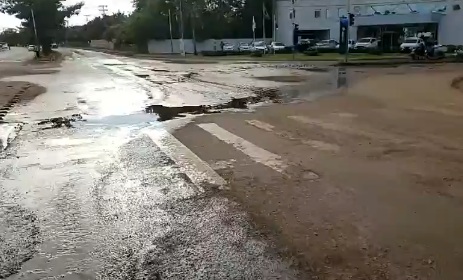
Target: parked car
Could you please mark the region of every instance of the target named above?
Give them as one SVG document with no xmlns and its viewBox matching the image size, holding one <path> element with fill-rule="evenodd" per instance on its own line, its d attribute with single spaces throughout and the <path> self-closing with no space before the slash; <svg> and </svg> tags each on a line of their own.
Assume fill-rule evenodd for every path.
<svg viewBox="0 0 463 280">
<path fill-rule="evenodd" d="M 274 52 L 282 51 L 285 50 L 286 46 L 283 43 L 279 42 L 272 42 L 269 47 L 270 47 L 270 49 Z"/>
<path fill-rule="evenodd" d="M 8 44 L 6 43 L 1 43 L 0 45 L 0 49 L 4 50 L 8 50 L 10 48 Z"/>
<path fill-rule="evenodd" d="M 251 44 L 251 50 L 253 51 L 257 51 L 268 52 L 268 47 L 265 43 L 264 41 L 256 41 Z"/>
<path fill-rule="evenodd" d="M 415 37 L 407 37 L 409 38 L 405 38 L 403 42 L 400 46 L 400 51 L 403 52 L 410 52 L 416 48 L 421 44 L 423 43 L 423 40 L 419 38 Z"/>
<path fill-rule="evenodd" d="M 301 39 L 299 43 L 296 47 L 295 45 L 297 51 L 302 53 L 303 52 L 307 50 L 312 47 L 314 47 L 316 43 L 315 40 L 311 39 Z"/>
<path fill-rule="evenodd" d="M 224 51 L 235 51 L 235 46 L 229 43 L 224 43 L 223 48 Z"/>
<path fill-rule="evenodd" d="M 316 48 L 321 49 L 335 49 L 338 44 L 339 43 L 335 40 L 332 39 L 328 40 L 323 40 L 317 43 L 316 44 Z"/>
<path fill-rule="evenodd" d="M 445 53 L 449 52 L 448 51 L 448 47 L 440 44 L 436 44 L 435 46 L 435 50 Z"/>
<path fill-rule="evenodd" d="M 242 52 L 245 51 L 249 51 L 251 50 L 251 46 L 247 43 L 243 42 L 240 42 L 238 45 L 238 51 Z"/>
<path fill-rule="evenodd" d="M 349 40 L 349 41 L 348 45 L 349 49 L 353 49 L 354 48 L 356 43 L 355 40 Z M 336 49 L 339 49 L 340 45 L 341 44 L 337 44 L 336 47 Z"/>
<path fill-rule="evenodd" d="M 29 45 L 28 47 L 28 51 L 36 51 L 37 47 L 34 45 Z"/>
<path fill-rule="evenodd" d="M 375 38 L 371 37 L 365 37 L 367 38 L 362 38 L 357 41 L 354 48 L 357 49 L 373 49 L 378 47 L 379 40 Z"/>
<path fill-rule="evenodd" d="M 58 49 L 58 44 L 54 43 L 52 45 L 51 43 L 51 48 L 54 49 Z"/>
</svg>

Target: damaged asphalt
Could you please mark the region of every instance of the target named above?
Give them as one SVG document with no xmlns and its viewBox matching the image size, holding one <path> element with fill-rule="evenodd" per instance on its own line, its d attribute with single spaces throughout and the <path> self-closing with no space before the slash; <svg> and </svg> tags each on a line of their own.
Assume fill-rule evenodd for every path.
<svg viewBox="0 0 463 280">
<path fill-rule="evenodd" d="M 305 279 L 290 260 L 281 258 L 282 250 L 274 247 L 270 239 L 254 229 L 247 216 L 237 204 L 217 195 L 218 189 L 207 184 L 198 188 L 186 174 L 187 168 L 176 163 L 147 136 L 147 132 L 156 133 L 169 130 L 169 120 L 187 115 L 218 113 L 229 109 L 248 110 L 254 105 L 292 101 L 300 97 L 301 91 L 286 92 L 271 85 L 253 87 L 255 78 L 239 82 L 241 86 L 229 85 L 216 81 L 200 80 L 199 70 L 179 71 L 175 69 L 152 71 L 149 62 L 120 58 L 85 51 L 64 61 L 60 72 L 7 78 L 8 81 L 20 80 L 46 87 L 46 92 L 19 106 L 12 106 L 4 118 L 4 122 L 24 124 L 15 141 L 7 140 L 9 147 L 1 154 L 0 173 L 2 177 L 0 204 L 0 278 L 13 279 L 292 279 Z M 326 86 L 334 84 L 330 76 Z M 268 82 L 261 79 L 261 86 Z"/>
</svg>

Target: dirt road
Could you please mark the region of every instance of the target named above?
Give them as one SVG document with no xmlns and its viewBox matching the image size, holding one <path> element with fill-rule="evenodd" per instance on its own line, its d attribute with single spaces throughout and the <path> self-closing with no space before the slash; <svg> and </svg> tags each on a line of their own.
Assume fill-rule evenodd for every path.
<svg viewBox="0 0 463 280">
<path fill-rule="evenodd" d="M 432 68 L 348 69 L 349 87 L 333 95 L 315 101 L 265 107 L 248 114 L 229 113 L 202 117 L 173 135 L 209 164 L 230 183 L 230 188 L 224 194 L 240 203 L 250 213 L 261 230 L 276 239 L 281 248 L 289 248 L 289 256 L 297 260 L 301 268 L 306 270 L 317 279 L 463 279 L 463 243 L 463 134 L 460 128 L 463 124 L 463 94 L 451 86 L 452 80 L 463 73 L 459 66 L 436 66 Z"/>
</svg>

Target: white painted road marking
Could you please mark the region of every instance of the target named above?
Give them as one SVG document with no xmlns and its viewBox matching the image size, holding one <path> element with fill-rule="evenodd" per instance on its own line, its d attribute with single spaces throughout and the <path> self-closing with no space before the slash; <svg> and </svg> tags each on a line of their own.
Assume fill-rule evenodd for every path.
<svg viewBox="0 0 463 280">
<path fill-rule="evenodd" d="M 257 146 L 250 142 L 240 137 L 233 134 L 214 123 L 205 123 L 203 124 L 198 124 L 199 127 L 208 132 L 222 141 L 233 146 L 248 156 L 252 159 L 257 162 L 265 165 L 269 167 L 278 172 L 282 173 L 288 166 L 281 158 L 281 157 Z"/>
<path fill-rule="evenodd" d="M 196 185 L 200 192 L 203 192 L 202 184 L 206 183 L 218 186 L 221 189 L 226 189 L 227 182 L 206 163 L 184 145 L 177 139 L 165 130 L 155 129 L 157 130 L 147 130 L 146 133 L 161 150 L 169 157 L 176 162 L 182 172 L 186 174 L 195 185 Z"/>
<path fill-rule="evenodd" d="M 246 124 L 247 123 L 260 129 L 270 132 L 272 132 L 274 128 L 274 126 L 270 124 L 257 120 L 246 120 Z"/>
<path fill-rule="evenodd" d="M 255 120 L 247 120 L 246 122 L 251 125 L 255 127 L 269 132 L 273 132 L 280 137 L 291 140 L 299 141 L 304 144 L 316 149 L 324 151 L 337 152 L 340 150 L 340 147 L 337 145 L 317 140 L 307 139 L 302 139 L 291 135 L 286 132 L 280 131 L 274 131 L 274 126 L 270 124 L 261 121 Z"/>
</svg>

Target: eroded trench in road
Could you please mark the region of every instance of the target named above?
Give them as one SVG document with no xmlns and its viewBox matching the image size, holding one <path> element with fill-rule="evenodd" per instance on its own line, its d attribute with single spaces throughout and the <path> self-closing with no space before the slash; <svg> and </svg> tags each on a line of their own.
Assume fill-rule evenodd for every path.
<svg viewBox="0 0 463 280">
<path fill-rule="evenodd" d="M 276 103 L 280 103 L 283 101 L 280 97 L 278 89 L 269 88 L 267 89 L 253 89 L 253 95 L 239 98 L 233 98 L 229 101 L 221 104 L 213 105 L 201 105 L 172 107 L 161 105 L 151 105 L 145 108 L 145 112 L 152 113 L 158 115 L 158 121 L 165 121 L 180 117 L 184 117 L 188 114 L 194 115 L 203 114 L 213 114 L 221 112 L 228 109 L 248 109 L 250 105 L 267 102 Z"/>
</svg>

